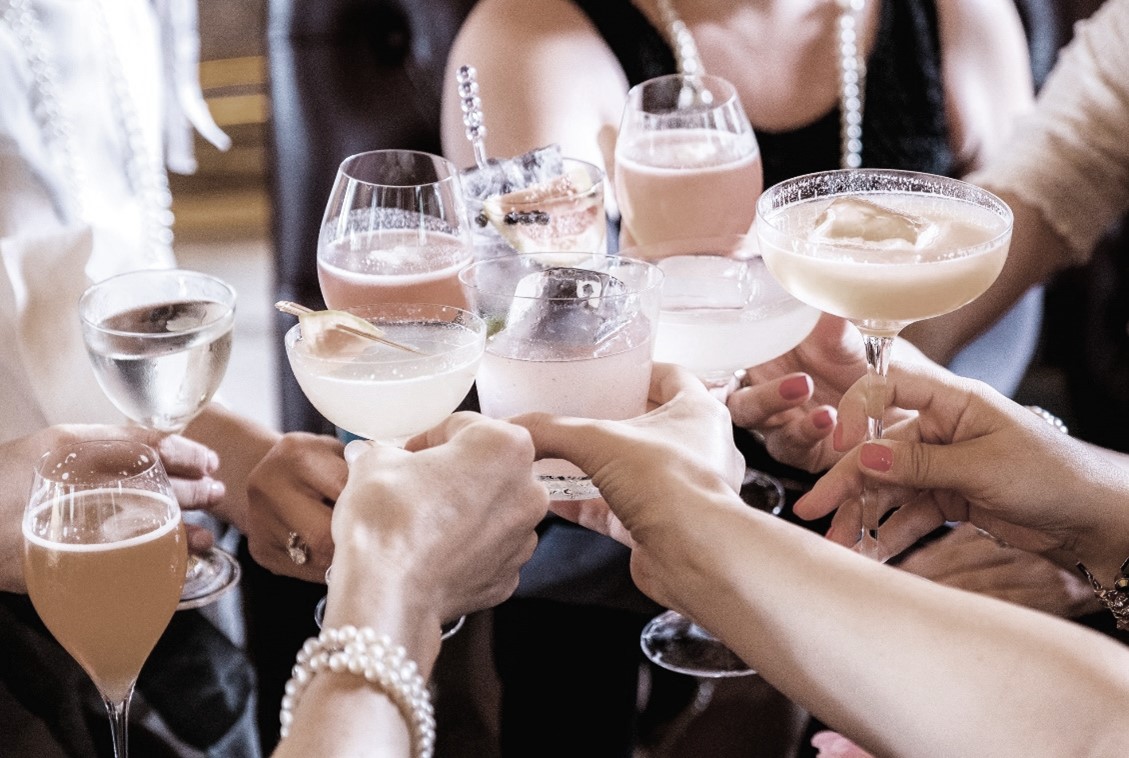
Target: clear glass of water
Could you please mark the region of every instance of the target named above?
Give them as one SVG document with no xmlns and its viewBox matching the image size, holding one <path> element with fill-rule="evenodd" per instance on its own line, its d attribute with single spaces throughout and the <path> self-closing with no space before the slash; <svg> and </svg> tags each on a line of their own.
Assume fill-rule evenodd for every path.
<svg viewBox="0 0 1129 758">
<path fill-rule="evenodd" d="M 203 273 L 178 269 L 139 270 L 115 276 L 89 287 L 78 304 L 83 337 L 97 379 L 104 393 L 125 416 L 137 424 L 168 433 L 180 433 L 212 398 L 225 373 L 231 352 L 236 296 L 234 290 L 222 280 Z M 239 563 L 226 552 L 214 548 L 208 552 L 191 555 L 180 608 L 189 608 L 207 604 L 239 581 Z"/>
</svg>

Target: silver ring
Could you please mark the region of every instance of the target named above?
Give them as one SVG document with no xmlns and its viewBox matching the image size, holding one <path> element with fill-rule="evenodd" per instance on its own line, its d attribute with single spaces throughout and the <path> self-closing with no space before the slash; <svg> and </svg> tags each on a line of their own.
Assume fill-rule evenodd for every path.
<svg viewBox="0 0 1129 758">
<path fill-rule="evenodd" d="M 296 565 L 301 566 L 305 564 L 309 559 L 309 547 L 296 531 L 290 531 L 287 542 L 287 549 L 290 560 Z"/>
</svg>

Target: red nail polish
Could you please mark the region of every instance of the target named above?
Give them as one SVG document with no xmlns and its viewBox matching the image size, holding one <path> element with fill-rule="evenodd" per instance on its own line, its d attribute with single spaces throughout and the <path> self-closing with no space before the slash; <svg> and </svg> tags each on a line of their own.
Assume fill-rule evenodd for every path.
<svg viewBox="0 0 1129 758">
<path fill-rule="evenodd" d="M 789 378 L 782 382 L 779 387 L 779 394 L 786 400 L 796 400 L 807 396 L 810 390 L 808 377 L 804 375 Z"/>
<path fill-rule="evenodd" d="M 860 460 L 865 467 L 878 471 L 884 472 L 890 470 L 892 466 L 892 450 L 884 445 L 873 443 L 864 443 L 860 450 Z"/>
</svg>

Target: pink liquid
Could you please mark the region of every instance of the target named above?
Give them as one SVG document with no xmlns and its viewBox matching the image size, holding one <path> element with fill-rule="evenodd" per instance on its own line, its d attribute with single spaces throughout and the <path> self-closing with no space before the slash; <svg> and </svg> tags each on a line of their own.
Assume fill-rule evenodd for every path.
<svg viewBox="0 0 1129 758">
<path fill-rule="evenodd" d="M 335 309 L 390 302 L 442 304 L 465 308 L 467 304 L 457 274 L 471 260 L 472 250 L 456 237 L 438 232 L 421 233 L 413 230 L 382 230 L 362 235 L 356 235 L 320 249 L 318 257 L 318 275 L 322 294 L 328 307 Z"/>
<path fill-rule="evenodd" d="M 617 147 L 615 178 L 616 194 L 625 228 L 637 244 L 650 244 L 676 239 L 748 233 L 755 216 L 755 204 L 763 188 L 761 157 L 753 136 L 705 129 L 672 129 L 642 134 Z"/>
</svg>

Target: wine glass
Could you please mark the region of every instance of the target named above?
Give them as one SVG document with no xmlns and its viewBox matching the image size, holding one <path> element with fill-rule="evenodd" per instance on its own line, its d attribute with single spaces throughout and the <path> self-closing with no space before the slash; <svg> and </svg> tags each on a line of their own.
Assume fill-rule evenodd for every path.
<svg viewBox="0 0 1129 758">
<path fill-rule="evenodd" d="M 187 566 L 186 535 L 171 485 L 157 454 L 151 447 L 130 440 L 89 441 L 60 447 L 45 454 L 37 464 L 22 524 L 25 574 L 30 600 L 47 628 L 90 677 L 103 698 L 110 719 L 115 757 L 127 758 L 127 715 L 138 673 L 176 611 Z"/>
<path fill-rule="evenodd" d="M 466 303 L 456 275 L 473 257 L 467 211 L 456 166 L 442 157 L 423 152 L 393 149 L 366 152 L 347 157 L 340 165 L 325 210 L 317 248 L 318 275 L 323 299 L 330 308 L 341 309 L 383 302 L 427 303 L 431 302 L 463 307 Z"/>
<path fill-rule="evenodd" d="M 756 138 L 732 83 L 715 76 L 674 74 L 643 81 L 629 91 L 616 142 L 614 182 L 624 230 L 632 244 L 653 244 L 677 239 L 748 233 L 753 222 L 758 198 L 763 186 L 761 158 Z"/>
<path fill-rule="evenodd" d="M 776 358 L 797 346 L 813 329 L 821 312 L 789 295 L 771 275 L 761 257 L 755 238 L 746 234 L 684 239 L 624 249 L 624 254 L 654 262 L 663 272 L 662 297 L 654 360 L 679 364 L 694 372 L 722 403 L 733 386 L 735 372 Z M 675 672 L 711 678 L 747 675 L 755 672 L 711 633 L 675 611 L 664 611 L 649 622 L 641 634 L 642 649 L 651 661 Z M 746 470 L 741 495 L 749 505 L 777 514 L 784 508 L 784 487 L 777 478 L 751 468 Z"/>
<path fill-rule="evenodd" d="M 435 425 L 457 408 L 472 387 L 483 352 L 487 329 L 484 321 L 475 314 L 451 306 L 434 304 L 386 303 L 349 308 L 345 312 L 350 321 L 326 324 L 324 320 L 342 318 L 329 312 L 311 312 L 284 335 L 285 352 L 296 379 L 311 404 L 334 425 L 356 436 L 398 446 Z M 353 330 L 351 318 L 379 329 L 382 342 L 358 335 L 362 330 L 343 331 L 341 325 Z M 444 639 L 455 633 L 464 621 L 461 617 L 453 626 L 444 628 Z M 324 598 L 315 608 L 315 619 L 320 627 L 325 605 Z"/>
<path fill-rule="evenodd" d="M 563 261 L 560 253 L 529 253 L 486 259 L 470 264 L 460 275 L 472 306 L 491 328 L 476 383 L 482 413 L 499 419 L 534 411 L 590 418 L 627 419 L 646 413 L 662 274 L 653 264 L 619 256 L 569 254 Z M 534 469 L 554 500 L 579 500 L 599 497 L 599 491 L 581 470 L 564 460 L 538 460 Z"/>
<path fill-rule="evenodd" d="M 96 377 L 104 393 L 125 416 L 136 423 L 166 433 L 181 433 L 213 396 L 226 371 L 231 350 L 236 298 L 234 290 L 221 280 L 203 273 L 176 269 L 134 271 L 111 277 L 88 288 L 79 301 L 79 311 L 83 337 Z M 180 609 L 193 608 L 208 604 L 238 583 L 241 571 L 237 560 L 224 550 L 213 548 L 190 556 Z"/>
<path fill-rule="evenodd" d="M 888 363 L 896 337 L 906 325 L 950 312 L 976 299 L 994 282 L 1004 264 L 1012 233 L 1012 212 L 1004 202 L 985 190 L 959 180 L 922 173 L 880 169 L 848 169 L 811 174 L 787 180 L 765 191 L 758 203 L 756 229 L 765 263 L 784 287 L 796 297 L 821 310 L 851 321 L 863 335 L 868 366 L 868 440 L 882 437 Z M 880 504 L 875 488 L 863 485 L 859 551 L 880 561 L 890 558 L 879 539 Z"/>
</svg>

